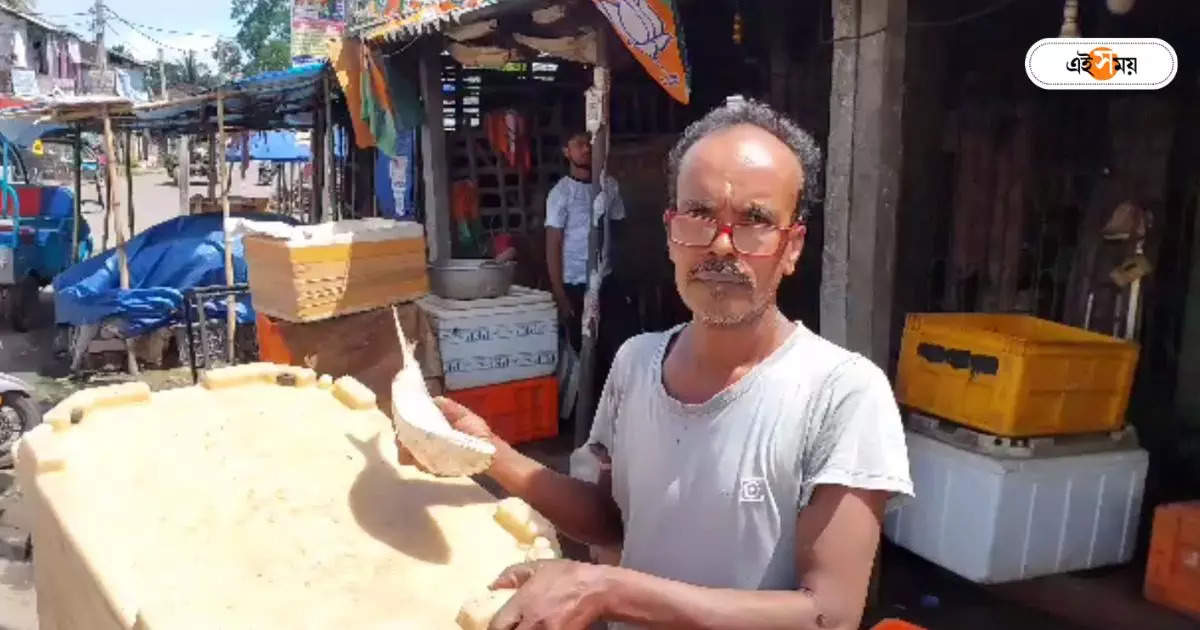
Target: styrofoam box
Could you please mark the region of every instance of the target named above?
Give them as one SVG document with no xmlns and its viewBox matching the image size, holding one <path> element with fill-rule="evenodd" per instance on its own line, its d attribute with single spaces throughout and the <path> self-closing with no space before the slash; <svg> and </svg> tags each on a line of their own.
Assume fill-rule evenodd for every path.
<svg viewBox="0 0 1200 630">
<path fill-rule="evenodd" d="M 1139 448 L 1061 457 L 1007 459 L 975 454 L 910 431 L 906 432 L 911 472 L 917 496 L 886 516 L 885 535 L 895 543 L 955 573 L 978 583 L 997 583 L 1128 562 L 1134 548 L 1148 462 L 1147 452 Z"/>
<path fill-rule="evenodd" d="M 430 318 L 438 337 L 447 390 L 453 391 L 546 376 L 554 374 L 558 358 L 558 332 L 556 308 L 550 293 L 514 285 L 507 296 L 478 300 L 450 300 L 432 295 L 420 299 L 418 303 Z"/>
</svg>

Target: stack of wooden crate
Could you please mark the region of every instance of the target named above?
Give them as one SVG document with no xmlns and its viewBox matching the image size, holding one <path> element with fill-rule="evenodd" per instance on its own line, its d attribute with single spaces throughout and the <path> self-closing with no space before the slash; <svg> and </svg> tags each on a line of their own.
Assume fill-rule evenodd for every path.
<svg viewBox="0 0 1200 630">
<path fill-rule="evenodd" d="M 249 268 L 250 288 L 256 310 L 274 317 L 294 322 L 311 322 L 414 300 L 428 293 L 429 287 L 423 226 L 415 223 L 367 219 L 335 222 L 299 228 L 288 238 L 258 234 L 245 236 L 245 255 Z"/>
<path fill-rule="evenodd" d="M 406 337 L 417 341 L 419 360 L 432 394 L 441 393 L 441 361 L 437 353 L 437 343 L 414 302 L 429 292 L 424 232 L 420 224 L 377 219 L 330 222 L 314 226 L 265 228 L 244 237 L 251 295 L 256 312 L 260 357 L 265 361 L 309 367 L 325 373 L 353 376 L 374 391 L 383 409 L 390 409 L 390 382 L 404 364 L 399 338 L 401 329 Z"/>
<path fill-rule="evenodd" d="M 493 431 L 510 443 L 515 444 L 554 437 L 558 432 L 558 382 L 555 376 L 559 344 L 556 309 L 550 293 L 514 285 L 506 296 L 475 300 L 454 300 L 431 295 L 417 302 L 437 337 L 448 396 L 484 417 Z"/>
</svg>

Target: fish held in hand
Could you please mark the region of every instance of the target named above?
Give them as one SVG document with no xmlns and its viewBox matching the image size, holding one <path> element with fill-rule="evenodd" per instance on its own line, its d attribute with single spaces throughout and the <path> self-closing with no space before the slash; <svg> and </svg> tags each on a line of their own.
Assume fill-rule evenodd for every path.
<svg viewBox="0 0 1200 630">
<path fill-rule="evenodd" d="M 449 423 L 430 397 L 420 368 L 415 358 L 414 344 L 405 336 L 397 322 L 397 332 L 403 352 L 404 366 L 392 381 L 392 417 L 397 439 L 423 469 L 435 475 L 449 477 L 475 475 L 488 469 L 496 451 L 495 446 L 486 440 L 457 431 Z"/>
</svg>

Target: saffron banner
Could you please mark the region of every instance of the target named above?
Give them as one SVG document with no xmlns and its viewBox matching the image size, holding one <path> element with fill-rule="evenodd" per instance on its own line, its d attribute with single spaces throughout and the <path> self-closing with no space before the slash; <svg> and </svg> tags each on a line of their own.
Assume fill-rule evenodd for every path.
<svg viewBox="0 0 1200 630">
<path fill-rule="evenodd" d="M 657 82 L 674 98 L 681 103 L 688 104 L 690 100 L 690 76 L 686 61 L 686 50 L 674 0 L 593 0 L 633 55 Z"/>
</svg>

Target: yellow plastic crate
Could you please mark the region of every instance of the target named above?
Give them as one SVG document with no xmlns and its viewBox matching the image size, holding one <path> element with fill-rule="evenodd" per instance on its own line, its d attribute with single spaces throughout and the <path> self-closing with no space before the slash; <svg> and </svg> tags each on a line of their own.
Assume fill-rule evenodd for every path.
<svg viewBox="0 0 1200 630">
<path fill-rule="evenodd" d="M 1122 428 L 1140 346 L 1122 340 L 1025 315 L 977 314 L 910 314 L 907 319 L 900 356 L 896 392 L 901 404 L 989 433 L 1007 437 L 1023 437 L 1111 431 Z"/>
</svg>

